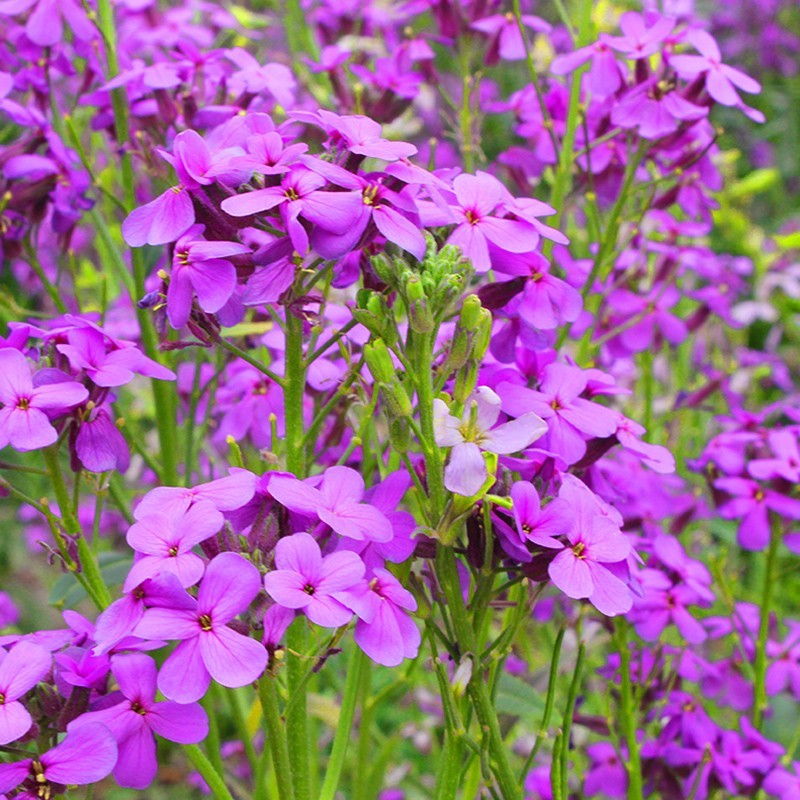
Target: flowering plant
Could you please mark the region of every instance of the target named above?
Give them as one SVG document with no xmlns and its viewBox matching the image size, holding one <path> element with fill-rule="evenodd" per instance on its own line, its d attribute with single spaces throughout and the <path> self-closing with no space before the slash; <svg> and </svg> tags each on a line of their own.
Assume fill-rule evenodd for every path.
<svg viewBox="0 0 800 800">
<path fill-rule="evenodd" d="M 211 794 L 219 800 L 668 798 L 800 797 L 797 700 L 800 696 L 797 598 L 784 581 L 800 548 L 800 409 L 794 367 L 800 241 L 758 131 L 788 96 L 800 22 L 791 2 L 771 1 L 782 29 L 760 12 L 751 20 L 775 41 L 775 53 L 761 53 L 746 32 L 747 6 L 705 19 L 692 2 L 624 4 L 482 0 L 291 0 L 277 4 L 158 3 L 153 0 L 4 0 L 0 7 L 0 513 L 6 529 L 0 564 L 0 798 L 121 797 Z M 788 197 L 797 165 L 784 165 Z"/>
</svg>

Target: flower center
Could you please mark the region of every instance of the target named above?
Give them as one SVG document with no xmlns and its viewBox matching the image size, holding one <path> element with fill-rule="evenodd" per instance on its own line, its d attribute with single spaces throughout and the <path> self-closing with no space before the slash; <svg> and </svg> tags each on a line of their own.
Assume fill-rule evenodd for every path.
<svg viewBox="0 0 800 800">
<path fill-rule="evenodd" d="M 294 188 L 291 187 L 285 190 L 285 195 L 289 201 L 295 201 L 300 199 L 298 194 Z"/>
<path fill-rule="evenodd" d="M 572 549 L 573 553 L 576 558 L 583 559 L 587 557 L 584 552 L 586 548 L 585 544 L 582 542 L 578 542 Z"/>
<path fill-rule="evenodd" d="M 169 548 L 168 553 L 169 557 L 177 557 L 178 553 L 178 545 L 174 545 Z"/>
<path fill-rule="evenodd" d="M 6 704 L 5 703 L 5 695 L 2 693 L 0 693 L 0 705 Z"/>
<path fill-rule="evenodd" d="M 465 214 L 467 222 L 472 225 L 476 224 L 480 221 L 480 217 L 477 213 L 472 210 L 466 210 Z"/>
<path fill-rule="evenodd" d="M 212 621 L 210 615 L 204 614 L 199 617 L 199 622 L 200 626 L 203 631 L 207 632 L 212 630 Z"/>
<path fill-rule="evenodd" d="M 306 584 L 303 590 L 307 594 L 311 596 L 315 594 L 316 589 L 313 585 L 309 584 Z"/>
<path fill-rule="evenodd" d="M 136 701 L 131 704 L 131 710 L 138 714 L 144 716 L 147 714 L 147 710 L 143 707 L 141 703 Z"/>
<path fill-rule="evenodd" d="M 378 184 L 373 184 L 364 189 L 363 194 L 363 201 L 365 205 L 371 206 L 375 205 L 375 202 L 378 191 Z"/>
<path fill-rule="evenodd" d="M 26 397 L 18 398 L 17 408 L 21 410 L 28 410 L 30 403 L 30 399 Z"/>
<path fill-rule="evenodd" d="M 189 254 L 188 250 L 182 250 L 175 253 L 175 259 L 179 265 L 185 266 L 189 264 Z"/>
<path fill-rule="evenodd" d="M 31 763 L 31 768 L 37 788 L 37 796 L 43 800 L 50 800 L 51 792 L 51 788 L 44 773 L 44 768 L 40 761 L 34 759 Z"/>
</svg>

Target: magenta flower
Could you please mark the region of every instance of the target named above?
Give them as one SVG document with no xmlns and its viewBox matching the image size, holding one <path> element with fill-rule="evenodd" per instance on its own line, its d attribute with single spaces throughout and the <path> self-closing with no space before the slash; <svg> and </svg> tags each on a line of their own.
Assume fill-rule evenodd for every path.
<svg viewBox="0 0 800 800">
<path fill-rule="evenodd" d="M 554 59 L 550 68 L 554 75 L 565 75 L 577 69 L 584 64 L 591 61 L 591 66 L 588 76 L 588 87 L 592 93 L 602 98 L 614 94 L 623 84 L 623 70 L 606 40 L 601 40 Z"/>
<path fill-rule="evenodd" d="M 340 116 L 326 110 L 319 110 L 318 114 L 325 127 L 338 138 L 346 149 L 355 154 L 391 162 L 414 155 L 417 151 L 417 147 L 409 143 L 389 141 L 381 137 L 381 127 L 379 123 L 367 117 L 358 115 Z"/>
<path fill-rule="evenodd" d="M 171 573 L 177 577 L 183 587 L 189 587 L 198 582 L 203 574 L 204 564 L 201 558 L 191 551 L 195 546 L 214 535 L 222 528 L 224 520 L 221 513 L 208 502 L 197 502 L 184 514 L 153 514 L 141 517 L 129 529 L 126 537 L 129 545 L 139 554 L 124 583 L 123 590 L 129 592 L 146 579 L 162 573 Z"/>
<path fill-rule="evenodd" d="M 227 257 L 249 253 L 251 249 L 239 243 L 224 241 L 206 241 L 200 238 L 206 227 L 199 225 L 190 228 L 176 243 L 173 258 L 173 266 L 167 291 L 167 315 L 173 328 L 180 329 L 188 322 L 191 312 L 193 297 L 196 293 L 199 306 L 208 313 L 216 313 L 226 304 L 235 290 L 237 282 L 236 269 Z"/>
<path fill-rule="evenodd" d="M 500 250 L 515 253 L 525 253 L 533 251 L 539 242 L 539 234 L 533 225 L 520 219 L 508 219 L 495 214 L 504 212 L 497 207 L 506 204 L 513 204 L 513 199 L 507 189 L 492 175 L 480 171 L 475 175 L 461 174 L 456 177 L 453 183 L 456 203 L 449 206 L 449 215 L 439 206 L 435 206 L 436 219 L 426 220 L 436 224 L 457 223 L 446 243 L 460 247 L 466 259 L 470 261 L 477 273 L 485 273 L 492 267 L 489 250 L 490 243 Z"/>
<path fill-rule="evenodd" d="M 769 542 L 770 535 L 769 510 L 792 520 L 800 520 L 800 500 L 789 497 L 774 490 L 762 488 L 757 482 L 744 478 L 727 477 L 716 480 L 714 486 L 730 495 L 730 499 L 719 506 L 719 515 L 726 519 L 742 518 L 738 530 L 738 543 L 747 550 L 764 550 Z"/>
<path fill-rule="evenodd" d="M 311 621 L 324 627 L 338 627 L 349 622 L 354 613 L 340 601 L 348 599 L 346 593 L 362 581 L 365 569 L 362 561 L 355 553 L 347 551 L 335 552 L 323 558 L 319 546 L 314 538 L 303 532 L 279 540 L 275 552 L 275 564 L 277 568 L 264 576 L 264 585 L 267 593 L 280 605 L 286 608 L 302 610 Z"/>
<path fill-rule="evenodd" d="M 183 704 L 197 701 L 204 695 L 212 678 L 221 685 L 232 688 L 243 686 L 256 680 L 267 666 L 267 652 L 261 644 L 229 627 L 227 623 L 246 610 L 259 591 L 261 582 L 258 570 L 241 556 L 230 552 L 224 552 L 214 558 L 209 564 L 195 600 L 187 594 L 181 608 L 149 608 L 134 631 L 135 635 L 153 639 L 180 640 L 180 644 L 167 659 L 158 675 L 158 688 L 167 698 Z"/>
<path fill-rule="evenodd" d="M 132 211 L 124 221 L 122 227 L 123 238 L 130 247 L 140 247 L 146 244 L 159 245 L 175 241 L 195 223 L 195 210 L 189 191 L 212 184 L 218 175 L 229 169 L 231 157 L 244 154 L 241 148 L 231 148 L 213 154 L 201 136 L 195 130 L 185 130 L 175 137 L 172 155 L 161 151 L 161 155 L 174 167 L 180 183 L 170 188 L 156 199 Z"/>
<path fill-rule="evenodd" d="M 92 410 L 81 422 L 75 437 L 74 449 L 81 466 L 89 472 L 101 473 L 111 470 L 126 472 L 130 463 L 130 452 L 126 441 L 105 408 L 101 407 Z"/>
<path fill-rule="evenodd" d="M 117 745 L 111 732 L 102 724 L 92 724 L 68 733 L 60 744 L 36 758 L 29 758 L 17 762 L 0 764 L 0 793 L 5 793 L 21 785 L 24 793 L 17 796 L 28 798 L 45 798 L 63 791 L 67 785 L 84 785 L 98 782 L 110 774 L 115 765 L 118 754 Z"/>
<path fill-rule="evenodd" d="M 712 36 L 704 30 L 692 29 L 686 34 L 688 40 L 701 55 L 676 55 L 671 57 L 670 64 L 683 78 L 692 79 L 700 75 L 705 75 L 705 85 L 709 95 L 720 104 L 728 106 L 742 106 L 742 100 L 736 90 L 737 87 L 743 91 L 753 94 L 758 94 L 762 90 L 759 83 L 739 70 L 722 63 L 722 58 L 718 45 Z"/>
<path fill-rule="evenodd" d="M 509 382 L 500 383 L 497 388 L 502 401 L 503 410 L 517 417 L 532 411 L 548 422 L 548 431 L 542 441 L 542 446 L 561 456 L 570 464 L 574 464 L 582 458 L 586 450 L 585 435 L 599 437 L 611 436 L 617 429 L 616 416 L 612 410 L 580 397 L 586 387 L 587 377 L 580 368 L 554 363 L 546 366 L 538 392 Z"/>
<path fill-rule="evenodd" d="M 642 585 L 644 596 L 635 600 L 632 619 L 638 635 L 648 641 L 656 641 L 670 622 L 674 624 L 687 642 L 695 644 L 702 642 L 707 638 L 707 634 L 701 623 L 696 620 L 686 607 L 696 602 L 697 598 L 691 588 L 682 584 L 674 585 L 668 576 L 656 569 L 643 569 L 636 575 Z"/>
<path fill-rule="evenodd" d="M 50 418 L 59 416 L 88 399 L 88 391 L 80 383 L 69 381 L 45 384 L 36 386 L 32 378 L 27 360 L 18 350 L 5 348 L 0 350 L 0 402 L 4 406 L 0 410 L 0 449 L 10 444 L 14 449 L 23 452 L 38 449 L 54 443 L 58 437 L 58 433 L 51 423 Z"/>
<path fill-rule="evenodd" d="M 16 645 L 8 653 L 0 648 L 0 715 L 0 745 L 5 745 L 20 738 L 32 727 L 32 718 L 19 699 L 38 683 L 50 670 L 52 661 L 50 653 L 41 646 L 23 641 Z"/>
<path fill-rule="evenodd" d="M 88 326 L 70 328 L 67 333 L 67 344 L 56 344 L 56 349 L 68 358 L 72 370 L 79 371 L 83 370 L 93 383 L 102 387 L 117 387 L 129 383 L 138 374 L 162 380 L 175 380 L 176 376 L 172 371 L 146 356 L 135 345 L 118 346 L 119 343 L 107 336 L 98 328 Z"/>
<path fill-rule="evenodd" d="M 294 165 L 282 178 L 281 185 L 253 191 L 227 198 L 221 204 L 222 210 L 234 217 L 248 216 L 279 207 L 282 219 L 294 247 L 299 254 L 304 255 L 309 251 L 308 233 L 300 221 L 301 217 L 325 230 L 335 234 L 343 234 L 360 213 L 361 199 L 356 192 L 335 192 L 321 191 L 326 184 L 325 178 L 302 165 Z"/>
<path fill-rule="evenodd" d="M 448 490 L 466 496 L 472 496 L 480 490 L 488 476 L 485 460 L 481 451 L 506 455 L 523 450 L 547 431 L 547 423 L 534 413 L 521 414 L 518 418 L 495 427 L 501 412 L 501 401 L 497 394 L 488 387 L 480 386 L 467 403 L 460 419 L 450 414 L 444 402 L 438 399 L 434 400 L 434 421 L 436 442 L 439 447 L 453 447 L 443 480 Z"/>
<path fill-rule="evenodd" d="M 69 725 L 68 731 L 79 730 L 85 726 L 103 723 L 114 736 L 118 746 L 118 759 L 113 771 L 114 778 L 120 786 L 137 789 L 145 789 L 151 784 L 157 773 L 156 744 L 153 733 L 171 741 L 187 745 L 202 741 L 208 734 L 208 719 L 205 710 L 198 703 L 156 702 L 156 665 L 152 658 L 140 653 L 117 655 L 112 662 L 111 671 L 118 684 L 122 698 L 117 704 L 83 714 Z"/>
<path fill-rule="evenodd" d="M 209 503 L 219 511 L 224 512 L 239 509 L 251 500 L 256 490 L 256 475 L 244 469 L 232 469 L 231 475 L 192 487 L 178 487 L 164 486 L 153 489 L 144 496 L 134 510 L 134 516 L 137 520 L 153 514 L 162 514 L 178 517 L 186 513 L 195 503 Z"/>
<path fill-rule="evenodd" d="M 489 16 L 472 23 L 469 27 L 491 36 L 491 42 L 488 48 L 487 59 L 488 64 L 497 63 L 497 56 L 505 60 L 523 60 L 526 56 L 525 44 L 515 16 L 511 13 Z M 549 33 L 552 28 L 546 21 L 536 16 L 526 14 L 521 16 L 522 21 L 525 26 L 539 33 Z"/>
<path fill-rule="evenodd" d="M 564 499 L 556 498 L 543 507 L 538 493 L 532 484 L 525 481 L 518 481 L 512 486 L 510 494 L 513 502 L 513 515 L 520 543 L 530 542 L 542 547 L 561 549 L 564 545 L 554 537 L 564 535 L 572 526 L 572 511 L 570 506 Z"/>
<path fill-rule="evenodd" d="M 341 466 L 327 469 L 318 490 L 291 475 L 275 475 L 270 481 L 269 492 L 281 505 L 304 516 L 315 517 L 329 526 L 339 535 L 353 539 L 380 542 L 389 542 L 393 535 L 392 525 L 383 513 L 371 505 L 361 502 L 365 489 L 363 479 L 355 470 Z"/>
<path fill-rule="evenodd" d="M 590 490 L 575 479 L 569 492 L 569 501 L 573 513 L 572 526 L 567 533 L 568 544 L 549 565 L 548 572 L 553 583 L 568 596 L 574 599 L 587 598 L 601 613 L 611 616 L 628 612 L 632 604 L 631 592 L 610 567 L 627 559 L 631 551 L 630 543 L 611 520 L 605 516 Z"/>
<path fill-rule="evenodd" d="M 4 0 L 0 5 L 0 15 L 19 15 L 34 6 L 33 10 L 28 18 L 25 28 L 25 33 L 32 42 L 42 47 L 50 47 L 63 41 L 64 22 L 76 38 L 87 42 L 99 35 L 96 26 L 90 21 L 81 3 L 76 0 Z"/>
<path fill-rule="evenodd" d="M 389 667 L 397 666 L 406 658 L 415 658 L 418 653 L 421 637 L 419 630 L 406 611 L 416 611 L 417 603 L 413 595 L 401 586 L 400 582 L 390 573 L 383 569 L 376 569 L 369 586 L 372 607 L 367 620 L 360 617 L 356 623 L 354 637 L 357 644 L 376 663 Z"/>
<path fill-rule="evenodd" d="M 781 430 L 771 431 L 768 436 L 768 441 L 774 457 L 754 459 L 748 463 L 747 470 L 752 477 L 763 480 L 769 480 L 781 478 L 791 483 L 800 483 L 800 446 L 797 430 Z"/>
<path fill-rule="evenodd" d="M 659 51 L 663 42 L 667 38 L 674 28 L 676 23 L 674 19 L 656 14 L 654 19 L 651 14 L 652 25 L 648 27 L 645 16 L 633 10 L 625 13 L 620 17 L 619 26 L 624 36 L 605 36 L 604 41 L 613 49 L 623 53 L 631 60 L 638 60 L 649 57 Z"/>
</svg>

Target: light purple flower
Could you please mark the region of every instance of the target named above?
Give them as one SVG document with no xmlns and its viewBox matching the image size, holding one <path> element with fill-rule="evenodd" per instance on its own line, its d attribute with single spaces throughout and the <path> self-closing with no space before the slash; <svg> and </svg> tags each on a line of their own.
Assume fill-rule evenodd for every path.
<svg viewBox="0 0 800 800">
<path fill-rule="evenodd" d="M 50 797 L 51 785 L 84 785 L 98 782 L 110 774 L 115 765 L 118 754 L 117 745 L 111 732 L 102 724 L 92 724 L 77 730 L 69 732 L 60 744 L 36 758 L 30 758 L 11 763 L 0 764 L 0 793 L 8 792 L 21 784 L 25 792 L 21 797 L 33 798 Z"/>
<path fill-rule="evenodd" d="M 275 552 L 275 564 L 277 568 L 264 576 L 264 585 L 268 594 L 280 605 L 286 608 L 302 610 L 311 621 L 324 627 L 337 627 L 349 623 L 353 612 L 340 601 L 347 598 L 346 592 L 361 582 L 365 571 L 364 564 L 355 553 L 346 551 L 335 552 L 323 558 L 318 544 L 309 534 L 299 533 L 279 540 Z"/>
<path fill-rule="evenodd" d="M 417 603 L 413 595 L 401 586 L 400 582 L 390 573 L 383 569 L 376 569 L 375 574 L 369 585 L 372 609 L 368 619 L 360 618 L 356 623 L 354 637 L 356 642 L 373 661 L 384 666 L 391 667 L 397 666 L 406 658 L 416 658 L 421 640 L 420 631 L 407 612 L 416 610 Z"/>
<path fill-rule="evenodd" d="M 195 546 L 217 533 L 222 527 L 224 520 L 221 513 L 208 502 L 197 502 L 185 514 L 165 513 L 156 513 L 141 517 L 129 529 L 126 537 L 129 545 L 140 555 L 129 572 L 123 587 L 124 591 L 129 592 L 145 580 L 161 573 L 175 574 L 183 587 L 193 586 L 202 577 L 204 566 L 202 559 L 191 551 Z"/>
<path fill-rule="evenodd" d="M 553 583 L 568 596 L 575 599 L 587 598 L 601 613 L 612 616 L 630 611 L 632 603 L 631 591 L 608 566 L 627 560 L 631 550 L 629 541 L 609 519 L 603 515 L 589 488 L 576 488 L 568 494 L 573 513 L 572 527 L 567 533 L 568 544 L 549 565 L 548 572 Z"/>
<path fill-rule="evenodd" d="M 674 19 L 657 14 L 648 16 L 652 24 L 648 27 L 646 18 L 640 13 L 633 11 L 625 12 L 620 18 L 619 23 L 623 36 L 604 36 L 604 42 L 614 49 L 625 54 L 631 60 L 639 60 L 652 55 L 659 51 L 663 42 L 667 38 L 674 28 L 676 23 Z"/>
<path fill-rule="evenodd" d="M 363 479 L 355 470 L 337 465 L 326 470 L 318 490 L 291 475 L 276 475 L 270 480 L 269 491 L 279 503 L 292 511 L 308 516 L 317 518 L 329 526 L 341 536 L 361 540 L 380 542 L 389 542 L 393 535 L 392 525 L 383 513 L 371 505 L 361 502 L 365 489 Z"/>
<path fill-rule="evenodd" d="M 436 443 L 441 447 L 453 447 L 445 473 L 445 485 L 448 490 L 466 496 L 472 496 L 478 492 L 488 477 L 486 464 L 481 451 L 506 455 L 523 450 L 547 431 L 547 423 L 534 413 L 525 413 L 515 419 L 495 427 L 501 412 L 501 401 L 497 394 L 488 387 L 480 386 L 467 403 L 460 419 L 450 414 L 446 404 L 438 399 L 434 400 L 434 422 Z"/>
<path fill-rule="evenodd" d="M 267 652 L 260 643 L 232 629 L 227 623 L 246 610 L 259 591 L 261 582 L 257 568 L 238 554 L 226 552 L 215 557 L 209 564 L 195 600 L 187 595 L 182 608 L 149 608 L 133 633 L 141 637 L 157 639 L 176 639 L 182 641 L 164 664 L 158 676 L 158 687 L 166 697 L 180 703 L 194 703 L 204 695 L 212 678 L 221 685 L 232 688 L 243 686 L 256 680 L 266 668 Z"/>
<path fill-rule="evenodd" d="M 88 397 L 88 391 L 80 383 L 68 381 L 35 386 L 26 358 L 16 349 L 5 348 L 0 350 L 0 402 L 4 406 L 0 411 L 0 449 L 9 444 L 16 450 L 24 452 L 41 448 L 54 443 L 59 434 L 50 422 L 50 417 L 56 417 L 84 402 Z"/>
<path fill-rule="evenodd" d="M 188 322 L 191 312 L 193 298 L 196 293 L 199 306 L 208 313 L 216 313 L 226 304 L 235 290 L 237 282 L 236 268 L 227 258 L 251 252 L 250 248 L 238 243 L 226 241 L 206 241 L 200 238 L 205 228 L 199 225 L 190 228 L 176 243 L 173 258 L 173 266 L 167 291 L 167 315 L 173 328 L 180 329 Z"/>
<path fill-rule="evenodd" d="M 497 390 L 502 400 L 503 410 L 517 417 L 529 412 L 534 412 L 547 421 L 548 431 L 541 444 L 547 449 L 563 457 L 571 465 L 580 460 L 586 451 L 585 436 L 606 437 L 615 433 L 617 426 L 616 416 L 612 410 L 579 396 L 585 391 L 588 378 L 579 368 L 553 362 L 544 369 L 538 392 L 515 384 L 504 382 L 499 384 Z"/>
<path fill-rule="evenodd" d="M 700 29 L 692 29 L 686 34 L 689 41 L 701 55 L 675 55 L 671 57 L 670 63 L 680 76 L 690 79 L 705 74 L 705 85 L 709 95 L 720 104 L 728 106 L 739 106 L 743 104 L 736 88 L 755 95 L 762 90 L 759 83 L 739 70 L 722 63 L 722 57 L 717 43 L 709 33 Z"/>
<path fill-rule="evenodd" d="M 137 789 L 145 789 L 151 784 L 157 773 L 156 744 L 153 734 L 157 734 L 168 740 L 184 744 L 201 742 L 208 734 L 208 719 L 205 711 L 198 703 L 156 702 L 156 665 L 153 659 L 143 654 L 135 653 L 116 656 L 113 660 L 111 670 L 119 686 L 121 702 L 99 710 L 85 713 L 69 724 L 68 731 L 79 730 L 85 726 L 101 723 L 107 727 L 117 740 L 119 755 L 112 775 L 120 786 Z"/>
<path fill-rule="evenodd" d="M 8 653 L 0 648 L 0 715 L 0 746 L 21 738 L 30 728 L 32 723 L 31 715 L 19 700 L 44 677 L 51 668 L 52 660 L 49 652 L 38 645 L 23 641 L 16 645 Z"/>
<path fill-rule="evenodd" d="M 75 439 L 74 448 L 82 468 L 90 472 L 101 473 L 111 470 L 126 472 L 130 463 L 130 452 L 126 441 L 105 408 L 94 408 L 81 422 Z"/>
<path fill-rule="evenodd" d="M 564 545 L 554 537 L 564 535 L 572 526 L 572 511 L 570 506 L 564 499 L 556 498 L 543 507 L 538 493 L 533 485 L 525 481 L 518 481 L 512 486 L 510 494 L 513 504 L 513 515 L 520 543 L 531 542 L 542 547 L 561 549 Z"/>
<path fill-rule="evenodd" d="M 497 62 L 497 55 L 506 60 L 523 60 L 526 56 L 525 43 L 516 18 L 512 13 L 492 15 L 473 22 L 470 27 L 492 37 L 492 41 L 488 49 L 487 58 L 487 63 L 492 64 Z M 533 15 L 523 14 L 521 18 L 523 25 L 539 33 L 548 33 L 553 29 L 545 20 Z"/>
</svg>

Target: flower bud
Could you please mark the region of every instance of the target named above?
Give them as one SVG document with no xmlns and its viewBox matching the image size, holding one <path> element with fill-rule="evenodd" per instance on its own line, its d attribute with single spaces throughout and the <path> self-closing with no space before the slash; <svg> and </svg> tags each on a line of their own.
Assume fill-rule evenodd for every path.
<svg viewBox="0 0 800 800">
<path fill-rule="evenodd" d="M 461 405 L 465 404 L 475 390 L 477 383 L 479 367 L 479 363 L 475 361 L 469 361 L 457 374 L 454 388 L 453 397 L 455 402 Z"/>
<path fill-rule="evenodd" d="M 400 380 L 394 379 L 391 384 L 383 382 L 379 384 L 383 397 L 391 414 L 396 417 L 411 417 L 413 410 L 411 401 L 405 388 Z"/>
<path fill-rule="evenodd" d="M 487 352 L 491 342 L 493 318 L 489 309 L 481 308 L 478 315 L 479 319 L 476 327 L 476 331 L 472 343 L 472 347 L 471 358 L 476 361 L 481 361 Z"/>
<path fill-rule="evenodd" d="M 459 318 L 459 326 L 468 331 L 475 331 L 480 320 L 480 313 L 482 308 L 482 304 L 480 299 L 477 295 L 473 294 L 464 298 Z"/>
<path fill-rule="evenodd" d="M 382 340 L 378 339 L 372 341 L 365 345 L 363 353 L 365 360 L 374 380 L 378 383 L 386 384 L 390 384 L 395 380 L 396 371 L 390 354 L 385 344 Z"/>
<path fill-rule="evenodd" d="M 405 418 L 398 417 L 390 420 L 389 427 L 389 437 L 390 445 L 393 451 L 401 455 L 408 453 L 410 442 L 410 431 L 408 423 Z"/>
<path fill-rule="evenodd" d="M 433 317 L 426 300 L 416 300 L 410 304 L 408 309 L 409 319 L 409 323 L 413 331 L 420 334 L 430 333 L 434 328 L 435 325 Z"/>
</svg>

